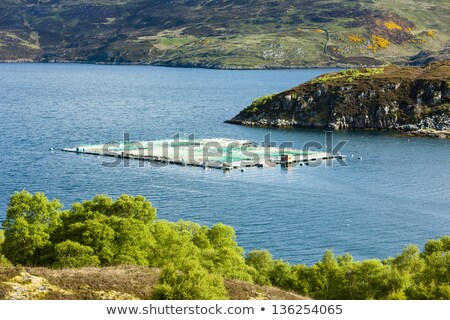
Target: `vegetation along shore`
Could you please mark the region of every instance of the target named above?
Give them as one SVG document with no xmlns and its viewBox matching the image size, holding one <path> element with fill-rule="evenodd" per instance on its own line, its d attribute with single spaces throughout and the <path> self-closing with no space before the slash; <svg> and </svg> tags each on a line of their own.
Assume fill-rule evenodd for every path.
<svg viewBox="0 0 450 320">
<path fill-rule="evenodd" d="M 330 249 L 325 252 L 322 259 L 312 266 L 292 265 L 285 261 L 274 259 L 268 251 L 256 250 L 246 253 L 237 243 L 233 228 L 219 223 L 209 227 L 186 221 L 170 222 L 157 219 L 155 207 L 142 196 L 123 195 L 114 200 L 102 194 L 81 203 L 74 203 L 70 209 L 64 210 L 58 200 L 49 201 L 43 193 L 16 192 L 11 198 L 0 236 L 0 299 L 303 299 L 307 297 L 317 299 L 450 299 L 450 237 L 444 236 L 440 239 L 428 241 L 421 252 L 417 246 L 409 245 L 398 256 L 382 260 L 376 259 L 356 261 L 348 254 L 336 257 Z"/>
</svg>

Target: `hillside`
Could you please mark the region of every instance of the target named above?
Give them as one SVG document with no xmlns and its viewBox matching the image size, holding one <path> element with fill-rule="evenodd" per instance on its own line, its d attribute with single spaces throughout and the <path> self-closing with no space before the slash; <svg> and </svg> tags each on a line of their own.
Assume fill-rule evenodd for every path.
<svg viewBox="0 0 450 320">
<path fill-rule="evenodd" d="M 134 0 L 5 0 L 0 3 L 0 61 L 71 61 L 97 63 L 136 63 L 175 66 L 195 66 L 215 68 L 280 68 L 346 65 L 376 65 L 389 63 L 408 64 L 420 64 L 449 57 L 450 6 L 447 0 L 422 1 L 410 0 L 395 1 L 381 0 L 376 1 L 332 0 L 282 0 L 274 1 L 252 0 L 223 0 L 219 1 L 203 0 L 154 0 L 150 1 Z"/>
<path fill-rule="evenodd" d="M 306 83 L 280 93 L 259 98 L 233 118 L 226 122 L 237 124 L 253 126 L 298 127 L 320 127 L 338 130 L 347 129 L 385 129 L 405 131 L 414 135 L 424 135 L 441 138 L 450 137 L 450 61 L 432 63 L 424 67 L 398 67 L 394 66 L 374 68 L 351 69 L 340 72 L 323 75 Z"/>
<path fill-rule="evenodd" d="M 145 300 L 152 299 L 153 288 L 158 284 L 160 270 L 153 268 L 122 266 L 122 267 L 66 269 L 32 268 L 0 268 L 0 299 L 29 300 L 102 300 L 106 299 L 121 300 Z M 225 280 L 225 286 L 230 300 L 300 300 L 305 299 L 299 295 L 268 286 L 261 286 L 237 280 Z"/>
</svg>

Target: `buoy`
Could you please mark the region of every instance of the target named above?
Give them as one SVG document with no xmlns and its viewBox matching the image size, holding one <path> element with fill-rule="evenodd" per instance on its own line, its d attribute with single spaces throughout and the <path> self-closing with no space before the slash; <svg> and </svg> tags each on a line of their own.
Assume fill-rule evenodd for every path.
<svg viewBox="0 0 450 320">
<path fill-rule="evenodd" d="M 352 158 L 355 156 L 352 154 L 349 156 Z"/>
<path fill-rule="evenodd" d="M 54 148 L 50 148 L 50 151 L 54 151 Z"/>
</svg>

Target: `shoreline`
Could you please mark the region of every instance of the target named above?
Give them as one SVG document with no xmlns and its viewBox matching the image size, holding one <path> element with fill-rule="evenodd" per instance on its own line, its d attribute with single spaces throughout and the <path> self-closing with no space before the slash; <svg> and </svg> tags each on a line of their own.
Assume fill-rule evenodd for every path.
<svg viewBox="0 0 450 320">
<path fill-rule="evenodd" d="M 421 137 L 425 138 L 444 139 L 450 139 L 450 130 L 444 130 L 424 129 L 420 129 L 416 130 L 403 132 L 401 134 L 402 136 L 411 137 Z"/>
<path fill-rule="evenodd" d="M 389 64 L 377 65 L 367 65 L 345 64 L 321 65 L 309 65 L 287 66 L 269 66 L 271 65 L 254 67 L 226 66 L 194 65 L 174 64 L 165 64 L 145 62 L 108 62 L 86 61 L 47 61 L 28 59 L 18 59 L 16 60 L 0 60 L 0 64 L 72 64 L 95 65 L 120 66 L 146 66 L 163 67 L 174 68 L 197 69 L 223 70 L 230 71 L 274 70 L 297 70 L 320 69 L 337 69 L 360 68 L 371 68 L 383 66 L 387 66 Z"/>
<path fill-rule="evenodd" d="M 440 139 L 450 139 L 450 130 L 438 130 L 427 128 L 420 129 L 414 130 L 394 129 L 382 128 L 384 129 L 370 128 L 352 128 L 340 130 L 336 130 L 326 126 L 305 126 L 285 125 L 281 126 L 269 125 L 265 126 L 254 124 L 243 124 L 247 121 L 227 120 L 223 122 L 232 125 L 238 125 L 248 127 L 263 128 L 286 129 L 319 129 L 324 131 L 341 132 L 377 132 L 390 133 L 396 136 L 403 137 L 418 137 Z"/>
</svg>

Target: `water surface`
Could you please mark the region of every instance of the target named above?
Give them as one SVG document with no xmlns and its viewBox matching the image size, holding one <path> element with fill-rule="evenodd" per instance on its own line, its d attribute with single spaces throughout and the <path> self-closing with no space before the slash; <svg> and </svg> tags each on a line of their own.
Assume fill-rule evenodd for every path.
<svg viewBox="0 0 450 320">
<path fill-rule="evenodd" d="M 296 167 L 289 171 L 280 168 L 237 171 L 227 174 L 217 170 L 172 166 L 162 168 L 140 167 L 133 161 L 130 167 L 104 168 L 96 157 L 58 152 L 60 148 L 120 139 L 124 131 L 130 133 L 132 139 L 155 139 L 193 133 L 200 138 L 222 137 L 260 141 L 267 132 L 271 132 L 274 141 L 291 141 L 300 149 L 305 142 L 312 140 L 324 143 L 324 134 L 321 130 L 267 129 L 243 127 L 223 123 L 259 96 L 284 90 L 330 70 L 322 69 L 305 70 L 231 71 L 133 66 L 107 66 L 64 64 L 0 64 L 0 145 L 2 152 L 0 159 L 0 218 L 4 217 L 9 197 L 15 190 L 43 191 L 51 198 L 59 198 L 66 205 L 104 193 L 116 197 L 124 193 L 145 195 L 157 207 L 159 218 L 175 221 L 179 219 L 190 220 L 209 225 L 220 222 L 235 226 L 239 243 L 247 249 L 269 249 L 275 257 L 295 263 L 313 263 L 320 259 L 326 247 L 340 254 L 348 252 L 358 259 L 378 257 L 382 258 L 396 254 L 408 243 L 423 245 L 426 240 L 450 233 L 450 141 L 416 138 L 409 139 L 378 132 L 340 132 L 335 134 L 335 140 L 350 140 L 342 152 L 356 156 L 348 159 L 348 167 Z"/>
</svg>

